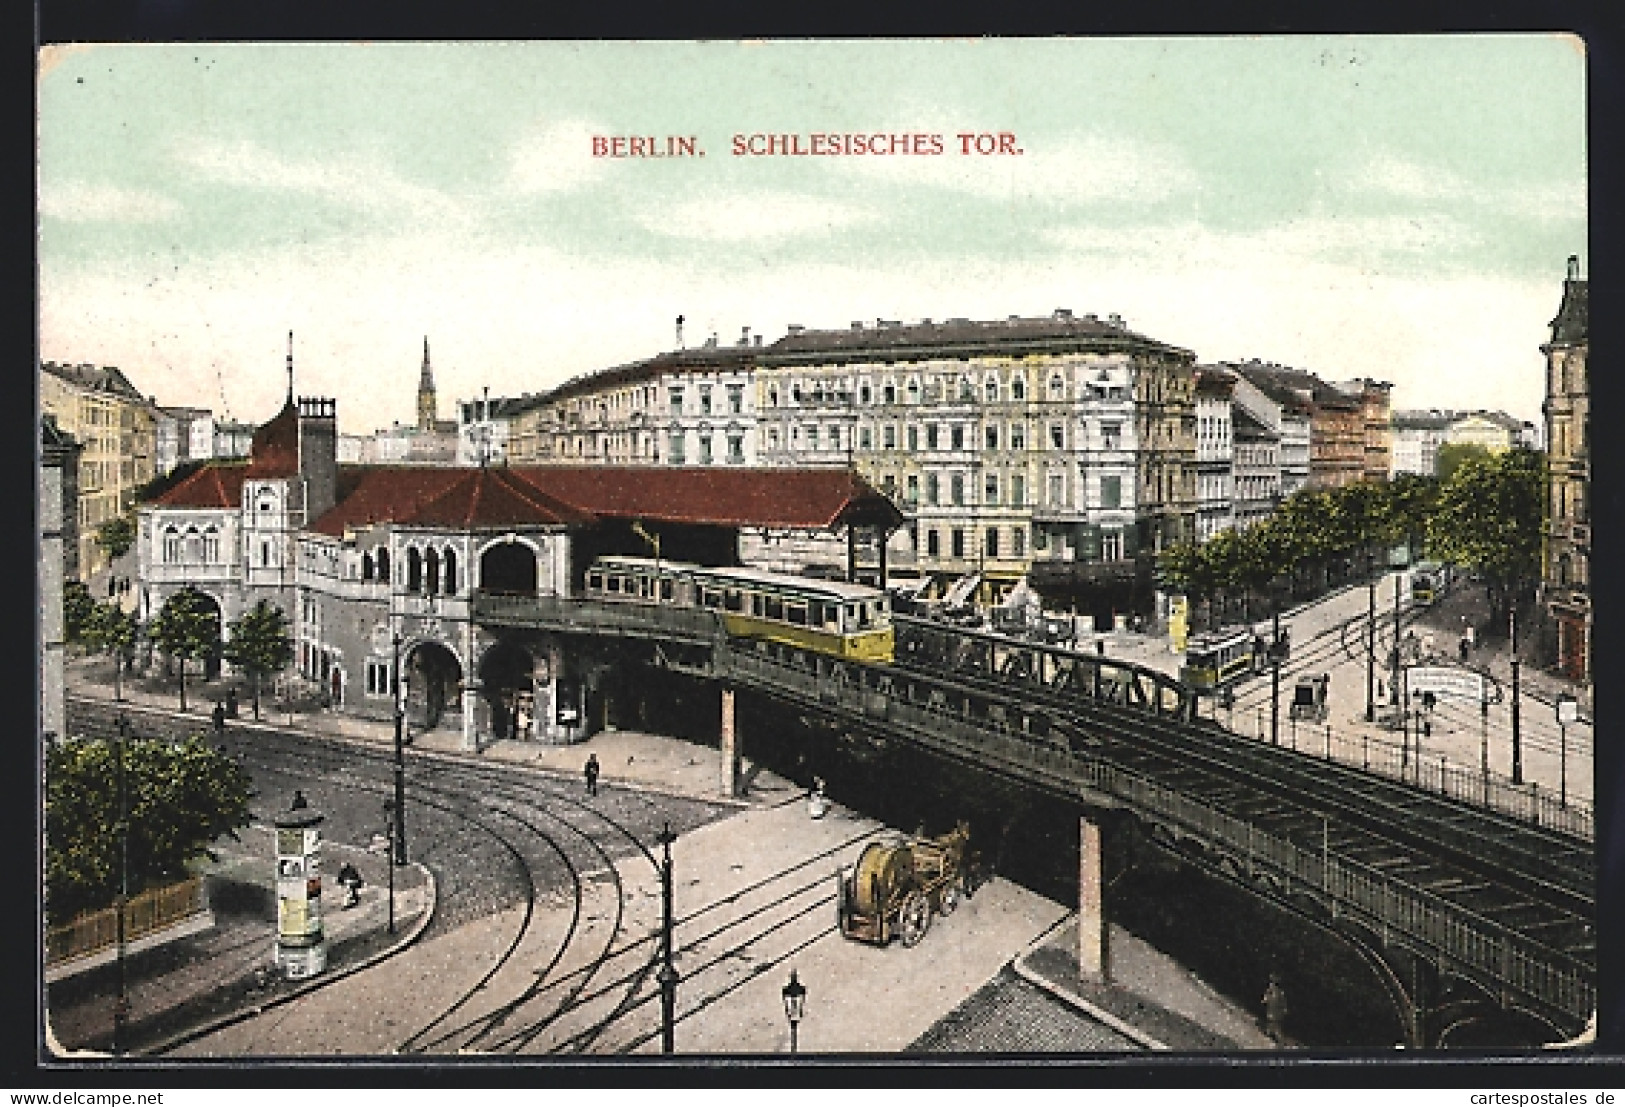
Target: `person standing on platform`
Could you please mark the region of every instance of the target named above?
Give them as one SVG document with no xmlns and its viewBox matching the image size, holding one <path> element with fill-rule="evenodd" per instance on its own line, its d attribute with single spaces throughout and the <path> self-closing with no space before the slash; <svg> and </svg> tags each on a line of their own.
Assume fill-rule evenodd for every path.
<svg viewBox="0 0 1625 1107">
<path fill-rule="evenodd" d="M 585 781 L 588 795 L 597 796 L 597 783 L 600 771 L 600 766 L 595 753 L 590 753 L 584 768 Z"/>
</svg>

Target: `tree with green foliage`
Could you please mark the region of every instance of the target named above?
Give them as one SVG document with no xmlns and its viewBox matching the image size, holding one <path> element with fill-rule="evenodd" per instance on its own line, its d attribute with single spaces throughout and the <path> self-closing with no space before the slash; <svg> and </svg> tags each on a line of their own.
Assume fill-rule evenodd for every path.
<svg viewBox="0 0 1625 1107">
<path fill-rule="evenodd" d="M 1384 508 L 1387 532 L 1391 540 L 1404 543 L 1418 557 L 1428 552 L 1424 549 L 1428 530 L 1428 522 L 1437 504 L 1441 483 L 1437 478 L 1417 474 L 1408 473 L 1396 475 L 1387 485 Z"/>
<path fill-rule="evenodd" d="M 95 617 L 96 603 L 85 583 L 75 578 L 65 582 L 63 588 L 63 612 L 65 641 L 75 644 L 87 644 L 87 635 Z"/>
<path fill-rule="evenodd" d="M 1539 575 L 1545 507 L 1545 464 L 1541 454 L 1522 446 L 1499 453 L 1467 458 L 1441 486 L 1435 507 L 1428 521 L 1428 547 L 1443 560 L 1482 572 L 1488 584 L 1493 617 L 1504 617 L 1528 581 Z"/>
<path fill-rule="evenodd" d="M 1448 482 L 1460 467 L 1470 460 L 1487 461 L 1493 456 L 1487 447 L 1473 443 L 1446 443 L 1439 446 L 1436 456 L 1435 473 L 1441 484 Z"/>
<path fill-rule="evenodd" d="M 178 743 L 152 739 L 75 739 L 51 745 L 47 750 L 45 787 L 47 912 L 51 923 L 63 923 L 79 912 L 111 905 L 121 890 L 121 832 L 128 830 L 127 867 L 130 893 L 187 876 L 187 863 L 207 854 L 209 843 L 248 824 L 252 782 L 243 767 L 225 753 L 212 749 L 199 735 Z M 127 818 L 120 824 L 120 783 L 124 788 Z"/>
<path fill-rule="evenodd" d="M 253 707 L 255 720 L 260 719 L 260 699 L 262 678 L 282 671 L 293 659 L 293 647 L 288 620 L 282 610 L 261 598 L 254 608 L 232 623 L 224 651 L 226 659 L 250 675 L 253 687 Z"/>
<path fill-rule="evenodd" d="M 115 560 L 123 556 L 133 546 L 136 535 L 135 526 L 127 516 L 118 516 L 107 520 L 98 527 L 95 542 Z"/>
<path fill-rule="evenodd" d="M 179 661 L 180 683 L 180 710 L 186 711 L 185 685 L 186 663 L 189 659 L 206 657 L 218 648 L 220 640 L 220 624 L 217 610 L 213 602 L 195 589 L 188 587 L 170 597 L 149 628 L 149 637 L 169 655 Z"/>
<path fill-rule="evenodd" d="M 138 634 L 138 624 L 134 614 L 123 610 L 116 601 L 95 604 L 92 618 L 86 633 L 86 642 L 91 648 L 109 655 L 114 659 L 115 699 L 122 699 L 121 686 L 121 673 L 128 666 L 132 657 Z"/>
</svg>

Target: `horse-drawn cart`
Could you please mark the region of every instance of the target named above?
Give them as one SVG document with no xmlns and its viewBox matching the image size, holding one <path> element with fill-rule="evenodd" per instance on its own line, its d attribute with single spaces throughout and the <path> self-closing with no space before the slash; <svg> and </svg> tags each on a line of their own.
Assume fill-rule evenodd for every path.
<svg viewBox="0 0 1625 1107">
<path fill-rule="evenodd" d="M 962 822 L 951 832 L 943 837 L 868 843 L 853 868 L 839 873 L 838 921 L 843 937 L 884 945 L 897 936 L 906 948 L 918 944 L 929 929 L 933 915 L 949 916 L 956 908 L 962 895 L 969 898 L 980 881 L 979 863 L 968 851 L 969 830 Z"/>
</svg>

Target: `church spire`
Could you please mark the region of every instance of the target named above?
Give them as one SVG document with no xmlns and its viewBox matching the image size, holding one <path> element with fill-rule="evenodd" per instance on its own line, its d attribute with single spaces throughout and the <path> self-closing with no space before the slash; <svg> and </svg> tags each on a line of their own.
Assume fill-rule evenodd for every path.
<svg viewBox="0 0 1625 1107">
<path fill-rule="evenodd" d="M 418 430 L 428 432 L 434 431 L 437 420 L 436 392 L 431 367 L 428 337 L 424 337 L 424 350 L 418 392 Z"/>
<path fill-rule="evenodd" d="M 293 333 L 291 329 L 288 333 L 288 348 L 286 358 L 286 369 L 288 380 L 287 405 L 292 406 L 294 402 L 294 373 L 293 350 Z"/>
</svg>

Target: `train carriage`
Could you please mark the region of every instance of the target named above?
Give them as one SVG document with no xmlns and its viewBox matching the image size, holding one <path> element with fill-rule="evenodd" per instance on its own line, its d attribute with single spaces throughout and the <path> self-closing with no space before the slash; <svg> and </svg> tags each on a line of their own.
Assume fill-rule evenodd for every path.
<svg viewBox="0 0 1625 1107">
<path fill-rule="evenodd" d="M 847 659 L 890 662 L 895 648 L 887 594 L 877 589 L 845 582 L 798 578 L 743 567 L 717 568 L 631 556 L 605 556 L 595 561 L 586 574 L 586 594 L 593 599 L 626 601 L 716 610 L 730 636 L 778 641 Z"/>
</svg>

